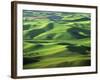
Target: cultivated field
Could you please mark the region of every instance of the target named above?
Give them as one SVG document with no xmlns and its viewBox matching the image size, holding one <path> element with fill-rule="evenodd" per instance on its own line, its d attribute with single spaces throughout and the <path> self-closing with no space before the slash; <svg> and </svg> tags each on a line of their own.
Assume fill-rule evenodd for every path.
<svg viewBox="0 0 100 80">
<path fill-rule="evenodd" d="M 49 68 L 62 67 L 66 67 L 85 66 L 90 66 L 91 61 L 90 44 L 91 46 L 90 35 L 90 29 L 91 21 L 90 23 L 91 18 L 89 17 L 91 17 L 89 13 L 78 13 L 64 12 L 60 12 L 42 11 L 38 11 L 24 10 L 23 13 L 23 68 L 25 69 L 44 68 Z"/>
</svg>

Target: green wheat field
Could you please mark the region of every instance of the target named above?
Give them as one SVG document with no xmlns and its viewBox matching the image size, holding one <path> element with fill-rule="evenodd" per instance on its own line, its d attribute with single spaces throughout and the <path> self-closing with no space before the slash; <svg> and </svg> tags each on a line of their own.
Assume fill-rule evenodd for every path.
<svg viewBox="0 0 100 80">
<path fill-rule="evenodd" d="M 90 29 L 91 23 L 91 17 L 90 13 L 64 12 L 43 11 L 29 10 L 23 10 L 23 69 L 27 69 L 46 68 L 71 67 L 75 67 L 90 66 L 91 64 L 91 43 L 90 37 L 91 39 L 90 33 L 91 27 Z"/>
</svg>

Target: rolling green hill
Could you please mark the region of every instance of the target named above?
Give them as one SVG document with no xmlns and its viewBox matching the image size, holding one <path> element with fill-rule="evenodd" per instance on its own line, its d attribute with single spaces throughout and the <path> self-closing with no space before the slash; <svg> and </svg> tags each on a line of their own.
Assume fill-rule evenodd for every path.
<svg viewBox="0 0 100 80">
<path fill-rule="evenodd" d="M 44 68 L 64 67 L 68 67 L 83 66 L 90 66 L 91 64 L 91 58 L 90 49 L 91 51 L 90 44 L 91 46 L 90 35 L 91 15 L 88 13 L 78 13 L 64 12 L 60 12 L 42 11 L 37 11 L 27 10 L 23 10 L 23 68 L 25 69 Z"/>
</svg>

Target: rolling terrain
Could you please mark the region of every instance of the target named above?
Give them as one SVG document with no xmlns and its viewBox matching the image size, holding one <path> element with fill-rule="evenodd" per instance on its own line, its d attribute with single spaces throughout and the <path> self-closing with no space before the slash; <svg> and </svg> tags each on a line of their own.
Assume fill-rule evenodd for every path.
<svg viewBox="0 0 100 80">
<path fill-rule="evenodd" d="M 25 69 L 44 68 L 49 68 L 62 67 L 66 67 L 85 66 L 90 66 L 91 64 L 91 57 L 90 50 L 91 52 L 90 44 L 91 46 L 90 33 L 90 29 L 91 21 L 90 14 L 88 13 L 78 13 L 64 12 L 60 12 L 42 11 L 37 11 L 27 10 L 23 10 L 23 68 Z"/>
</svg>

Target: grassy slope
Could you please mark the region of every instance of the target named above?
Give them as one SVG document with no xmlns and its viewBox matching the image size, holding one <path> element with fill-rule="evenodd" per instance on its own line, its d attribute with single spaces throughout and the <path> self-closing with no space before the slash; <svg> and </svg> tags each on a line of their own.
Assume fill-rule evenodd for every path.
<svg viewBox="0 0 100 80">
<path fill-rule="evenodd" d="M 59 68 L 59 66 L 62 67 L 74 66 L 78 66 L 76 65 L 81 66 L 79 65 L 83 66 L 82 65 L 84 66 L 84 64 L 83 62 L 87 61 L 91 58 L 89 56 L 75 55 L 73 56 L 71 55 L 67 57 L 59 57 L 51 58 L 47 59 L 49 58 L 45 59 L 41 60 L 41 61 L 36 63 L 24 65 L 26 66 L 23 67 L 27 69 L 28 68 L 39 68 L 37 67 L 41 68 L 54 67 L 58 66 Z M 65 64 L 66 62 L 66 65 L 61 66 L 62 64 L 63 62 Z M 88 64 L 85 63 L 87 66 Z M 82 62 L 82 63 L 81 64 L 81 62 Z M 69 64 L 70 64 L 70 65 L 69 66 Z"/>
</svg>

